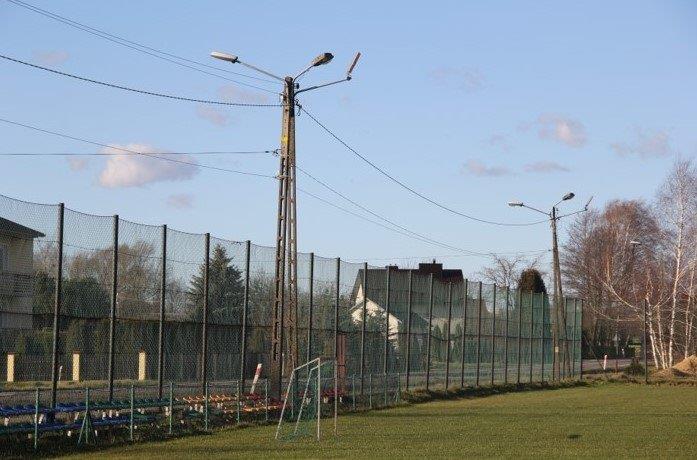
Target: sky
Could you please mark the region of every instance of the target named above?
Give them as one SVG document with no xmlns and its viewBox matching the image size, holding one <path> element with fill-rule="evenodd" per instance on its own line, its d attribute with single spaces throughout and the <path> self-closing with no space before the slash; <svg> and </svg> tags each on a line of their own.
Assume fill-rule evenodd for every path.
<svg viewBox="0 0 697 460">
<path fill-rule="evenodd" d="M 297 99 L 305 109 L 356 151 L 416 191 L 463 214 L 497 222 L 526 223 L 545 218 L 525 209 L 507 207 L 508 200 L 520 200 L 546 210 L 571 190 L 577 197 L 561 206 L 563 211 L 579 210 L 592 195 L 594 208 L 614 199 L 650 199 L 676 158 L 697 157 L 697 1 L 556 2 L 552 1 L 432 2 L 294 2 L 291 12 L 279 1 L 137 2 L 33 1 L 29 4 L 132 41 L 223 70 L 186 64 L 225 77 L 220 78 L 145 54 L 76 29 L 5 0 L 0 0 L 0 54 L 99 81 L 190 98 L 259 104 L 278 104 L 281 85 L 231 74 L 225 70 L 266 78 L 241 66 L 211 60 L 210 51 L 224 51 L 281 76 L 296 74 L 320 52 L 333 52 L 333 62 L 313 70 L 300 81 L 302 87 L 341 78 L 356 51 L 363 53 L 350 82 L 302 94 Z M 110 150 L 0 122 L 0 153 L 118 153 L 124 148 L 145 153 L 276 150 L 280 144 L 281 107 L 228 107 L 158 98 L 90 84 L 0 59 L 0 118 L 113 146 Z M 271 178 L 243 175 L 129 155 L 24 157 L 0 155 L 0 194 L 28 201 L 65 204 L 71 209 L 195 232 L 208 232 L 222 238 L 273 246 L 276 232 L 277 182 Z M 298 166 L 374 213 L 412 231 L 457 248 L 484 253 L 542 252 L 550 247 L 549 225 L 497 226 L 471 220 L 436 207 L 387 179 L 334 139 L 301 110 L 297 120 Z M 491 259 L 419 241 L 368 222 L 302 193 L 298 197 L 299 250 L 382 266 L 392 262 L 402 266 L 433 258 L 472 275 Z M 274 176 L 279 159 L 270 154 L 178 156 L 183 161 Z M 298 187 L 347 210 L 377 220 L 299 172 Z M 569 220 L 561 222 L 562 243 Z"/>
</svg>

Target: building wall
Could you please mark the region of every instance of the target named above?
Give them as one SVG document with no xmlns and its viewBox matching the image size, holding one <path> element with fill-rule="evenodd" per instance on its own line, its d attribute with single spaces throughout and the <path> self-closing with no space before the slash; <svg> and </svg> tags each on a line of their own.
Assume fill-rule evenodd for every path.
<svg viewBox="0 0 697 460">
<path fill-rule="evenodd" d="M 0 282 L 5 284 L 1 290 L 3 294 L 0 299 L 0 328 L 9 329 L 28 329 L 32 327 L 33 282 L 25 276 L 33 276 L 33 238 L 18 238 L 13 236 L 0 234 L 0 245 L 7 250 L 5 271 L 0 274 Z M 6 291 L 21 291 L 10 294 Z"/>
</svg>

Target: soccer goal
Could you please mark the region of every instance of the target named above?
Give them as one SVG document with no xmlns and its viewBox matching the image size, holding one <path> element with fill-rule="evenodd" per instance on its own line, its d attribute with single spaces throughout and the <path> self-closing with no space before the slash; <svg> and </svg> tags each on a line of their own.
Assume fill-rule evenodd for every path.
<svg viewBox="0 0 697 460">
<path fill-rule="evenodd" d="M 322 419 L 333 419 L 333 425 L 334 435 L 337 431 L 338 387 L 336 361 L 331 358 L 316 358 L 294 369 L 289 378 L 281 413 L 275 436 L 277 440 L 294 440 L 304 438 L 312 438 L 321 439 L 322 433 Z"/>
</svg>

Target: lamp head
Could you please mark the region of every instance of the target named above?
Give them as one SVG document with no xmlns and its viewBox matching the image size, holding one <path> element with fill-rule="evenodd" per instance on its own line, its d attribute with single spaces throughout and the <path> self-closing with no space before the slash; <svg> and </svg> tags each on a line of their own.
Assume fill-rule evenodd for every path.
<svg viewBox="0 0 697 460">
<path fill-rule="evenodd" d="M 358 61 L 361 56 L 361 52 L 357 52 L 353 60 L 349 66 L 347 72 L 347 78 L 350 78 L 353 71 Z"/>
<path fill-rule="evenodd" d="M 311 65 L 314 67 L 324 65 L 330 62 L 333 58 L 333 54 L 326 52 L 318 56 L 313 60 Z"/>
<path fill-rule="evenodd" d="M 523 202 L 515 201 L 509 201 L 508 204 L 511 207 L 521 207 L 523 206 Z"/>
<path fill-rule="evenodd" d="M 567 201 L 573 199 L 575 196 L 576 195 L 572 192 L 570 192 L 563 196 L 562 201 Z"/>
<path fill-rule="evenodd" d="M 237 63 L 238 61 L 238 56 L 232 55 L 231 54 L 214 51 L 210 53 L 211 57 L 232 63 Z"/>
</svg>

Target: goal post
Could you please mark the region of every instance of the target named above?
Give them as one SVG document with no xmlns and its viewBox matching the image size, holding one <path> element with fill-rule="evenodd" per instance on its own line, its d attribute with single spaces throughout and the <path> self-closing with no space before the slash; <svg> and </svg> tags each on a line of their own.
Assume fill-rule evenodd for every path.
<svg viewBox="0 0 697 460">
<path fill-rule="evenodd" d="M 338 373 L 335 359 L 319 357 L 293 369 L 288 380 L 275 437 L 278 440 L 292 440 L 304 438 L 315 438 L 320 441 L 322 434 L 322 419 L 333 418 L 334 431 L 336 435 L 337 425 L 338 401 Z"/>
</svg>

